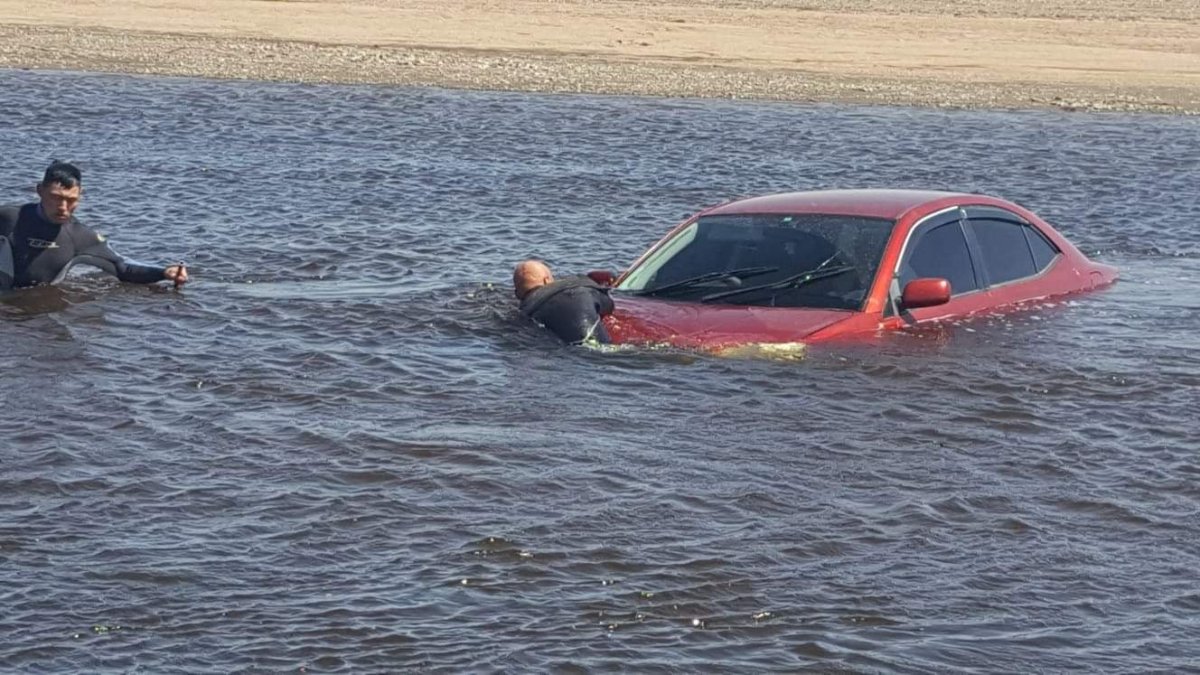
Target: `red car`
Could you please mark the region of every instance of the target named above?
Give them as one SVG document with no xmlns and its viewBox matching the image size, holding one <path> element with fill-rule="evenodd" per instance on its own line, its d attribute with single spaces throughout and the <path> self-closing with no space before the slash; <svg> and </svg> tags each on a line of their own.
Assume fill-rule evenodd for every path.
<svg viewBox="0 0 1200 675">
<path fill-rule="evenodd" d="M 1034 300 L 1091 290 L 1116 281 L 1117 269 L 1091 261 L 1038 216 L 1008 201 L 983 195 L 911 190 L 833 190 L 770 195 L 734 201 L 700 212 L 675 228 L 618 277 L 593 272 L 613 284 L 616 310 L 604 320 L 614 343 L 666 344 L 688 348 L 714 348 L 751 343 L 815 342 L 976 313 Z"/>
</svg>

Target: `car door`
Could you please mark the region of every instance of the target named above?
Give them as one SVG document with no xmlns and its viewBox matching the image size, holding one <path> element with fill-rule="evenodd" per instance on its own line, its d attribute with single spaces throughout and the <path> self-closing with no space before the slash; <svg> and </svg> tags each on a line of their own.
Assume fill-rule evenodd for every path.
<svg viewBox="0 0 1200 675">
<path fill-rule="evenodd" d="M 891 294 L 892 301 L 885 313 L 885 325 L 896 326 L 969 314 L 986 308 L 989 302 L 985 288 L 985 281 L 974 258 L 971 241 L 963 223 L 964 212 L 957 207 L 930 216 L 913 228 L 896 269 Z M 938 306 L 896 311 L 904 286 L 913 279 L 930 277 L 947 279 L 951 284 L 951 298 L 948 303 Z"/>
<path fill-rule="evenodd" d="M 1040 232 L 1037 227 L 1014 213 L 998 207 L 972 206 L 964 209 L 966 231 L 971 242 L 993 306 L 1000 306 L 1046 296 L 1051 292 L 1042 279 L 1060 258 L 1060 253 L 1051 241 Z"/>
</svg>

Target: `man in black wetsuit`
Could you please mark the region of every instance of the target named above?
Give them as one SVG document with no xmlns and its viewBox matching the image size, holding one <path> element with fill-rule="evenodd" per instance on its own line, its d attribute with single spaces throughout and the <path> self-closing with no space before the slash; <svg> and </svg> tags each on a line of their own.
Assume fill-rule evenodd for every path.
<svg viewBox="0 0 1200 675">
<path fill-rule="evenodd" d="M 105 238 L 76 220 L 73 215 L 81 196 L 81 173 L 74 165 L 56 161 L 46 170 L 42 181 L 36 188 L 41 201 L 20 206 L 0 207 L 0 290 L 54 283 L 75 263 L 92 265 L 126 282 L 147 283 L 169 280 L 178 286 L 188 281 L 188 272 L 182 264 L 165 267 L 143 265 L 129 262 L 112 250 Z"/>
<path fill-rule="evenodd" d="M 591 338 L 601 343 L 609 343 L 610 339 L 601 321 L 601 317 L 613 311 L 613 302 L 606 289 L 587 277 L 569 277 L 555 281 L 550 270 L 544 263 L 534 260 L 526 260 L 517 265 L 513 275 L 515 293 L 520 302 L 520 313 L 537 321 L 567 343 L 578 344 Z"/>
</svg>

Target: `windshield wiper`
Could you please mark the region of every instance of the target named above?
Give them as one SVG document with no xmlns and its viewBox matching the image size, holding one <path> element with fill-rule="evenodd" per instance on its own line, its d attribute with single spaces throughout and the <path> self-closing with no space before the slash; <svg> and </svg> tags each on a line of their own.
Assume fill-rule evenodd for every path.
<svg viewBox="0 0 1200 675">
<path fill-rule="evenodd" d="M 840 275 L 857 269 L 852 265 L 843 265 L 831 267 L 825 267 L 836 255 L 834 255 L 815 268 L 798 274 L 792 275 L 771 283 L 719 292 L 703 296 L 700 301 L 706 303 L 726 298 L 757 291 L 791 289 L 798 288 L 815 281 Z"/>
<path fill-rule="evenodd" d="M 712 272 L 685 279 L 654 288 L 635 292 L 635 295 L 652 296 L 675 291 L 688 289 L 702 283 L 725 279 L 736 279 L 740 282 L 743 279 L 770 273 L 778 270 L 778 267 L 768 266 L 758 266 L 729 270 Z"/>
</svg>

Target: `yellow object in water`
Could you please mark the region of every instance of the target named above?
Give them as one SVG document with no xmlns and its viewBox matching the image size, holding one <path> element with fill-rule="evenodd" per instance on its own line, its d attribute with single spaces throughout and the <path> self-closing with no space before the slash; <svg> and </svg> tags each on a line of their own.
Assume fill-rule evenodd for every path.
<svg viewBox="0 0 1200 675">
<path fill-rule="evenodd" d="M 705 353 L 722 358 L 771 360 L 776 361 L 799 361 L 805 358 L 807 350 L 806 344 L 799 342 L 777 343 L 746 343 L 716 348 L 691 349 L 675 347 L 665 343 L 655 344 L 600 344 L 592 338 L 582 343 L 586 347 L 605 353 L 633 353 L 658 352 L 680 357 L 695 357 Z"/>
<path fill-rule="evenodd" d="M 723 347 L 713 351 L 718 356 L 727 358 L 758 359 L 785 361 L 800 361 L 806 356 L 807 347 L 805 343 L 797 342 L 788 342 L 786 343 L 748 343 Z"/>
</svg>

